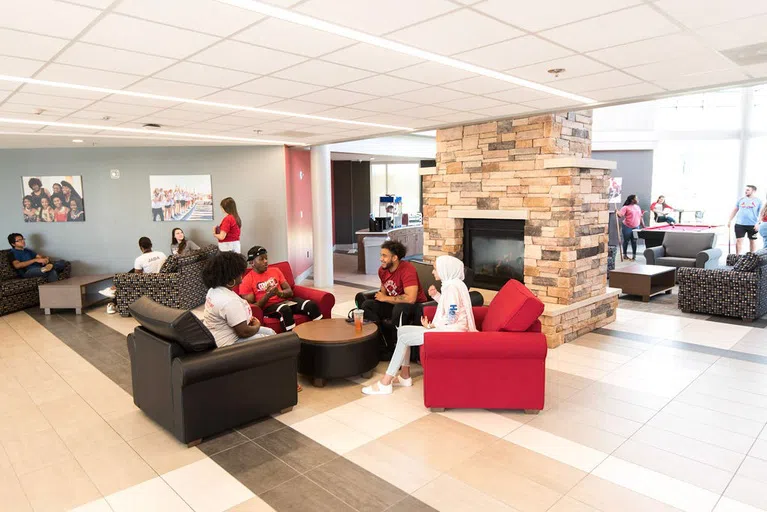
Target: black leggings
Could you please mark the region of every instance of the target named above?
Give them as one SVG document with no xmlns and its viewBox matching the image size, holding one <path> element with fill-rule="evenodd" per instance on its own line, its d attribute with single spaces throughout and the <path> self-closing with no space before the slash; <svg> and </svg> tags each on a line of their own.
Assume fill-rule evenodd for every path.
<svg viewBox="0 0 767 512">
<path fill-rule="evenodd" d="M 313 301 L 309 300 L 297 299 L 295 304 L 289 305 L 285 302 L 274 304 L 265 308 L 263 313 L 267 316 L 279 319 L 283 330 L 290 331 L 295 328 L 294 314 L 302 314 L 308 316 L 312 321 L 321 318 L 322 314 L 318 305 Z"/>
</svg>

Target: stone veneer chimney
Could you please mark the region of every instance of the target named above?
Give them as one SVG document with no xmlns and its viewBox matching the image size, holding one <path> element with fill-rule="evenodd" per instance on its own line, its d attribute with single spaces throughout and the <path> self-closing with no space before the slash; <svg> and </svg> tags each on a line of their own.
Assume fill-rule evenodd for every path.
<svg viewBox="0 0 767 512">
<path fill-rule="evenodd" d="M 607 269 L 608 181 L 615 162 L 591 160 L 591 111 L 550 114 L 437 130 L 437 168 L 423 173 L 424 255 L 427 260 L 443 254 L 463 257 L 463 218 L 525 219 L 524 282 L 547 306 L 541 322 L 550 347 L 554 347 L 613 321 L 617 304 L 617 291 L 607 289 Z"/>
</svg>

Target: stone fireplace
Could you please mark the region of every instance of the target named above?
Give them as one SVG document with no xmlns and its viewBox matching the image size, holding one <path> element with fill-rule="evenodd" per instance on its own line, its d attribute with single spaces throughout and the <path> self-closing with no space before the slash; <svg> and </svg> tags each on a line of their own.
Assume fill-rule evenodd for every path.
<svg viewBox="0 0 767 512">
<path fill-rule="evenodd" d="M 524 283 L 524 220 L 502 219 L 464 219 L 464 244 L 463 255 L 465 264 L 475 271 L 474 283 L 476 287 L 493 290 L 498 290 L 510 279 L 515 279 Z"/>
<path fill-rule="evenodd" d="M 522 261 L 522 280 L 547 306 L 541 322 L 550 347 L 557 346 L 614 320 L 617 306 L 617 291 L 607 289 L 607 268 L 608 180 L 615 163 L 591 159 L 591 115 L 590 111 L 551 114 L 442 129 L 437 131 L 437 167 L 423 173 L 424 215 L 424 255 L 427 260 L 446 253 L 464 259 L 477 259 L 476 242 L 464 238 L 473 225 L 487 227 L 498 220 L 523 222 L 523 243 L 502 244 L 479 240 L 487 248 L 498 250 L 501 273 L 513 278 L 513 263 Z"/>
</svg>

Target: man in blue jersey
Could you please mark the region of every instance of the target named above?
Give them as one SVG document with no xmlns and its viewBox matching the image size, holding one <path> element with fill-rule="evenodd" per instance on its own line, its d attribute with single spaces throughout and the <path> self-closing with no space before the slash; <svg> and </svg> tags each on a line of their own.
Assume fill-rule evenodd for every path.
<svg viewBox="0 0 767 512">
<path fill-rule="evenodd" d="M 760 222 L 759 214 L 762 208 L 762 201 L 755 196 L 756 186 L 752 185 L 747 185 L 745 191 L 745 196 L 738 200 L 731 214 L 728 224 L 728 229 L 732 224 L 732 220 L 735 219 L 736 249 L 737 254 L 742 254 L 744 247 L 744 238 L 747 236 L 750 242 L 750 251 L 755 253 L 756 249 L 757 233 Z"/>
</svg>

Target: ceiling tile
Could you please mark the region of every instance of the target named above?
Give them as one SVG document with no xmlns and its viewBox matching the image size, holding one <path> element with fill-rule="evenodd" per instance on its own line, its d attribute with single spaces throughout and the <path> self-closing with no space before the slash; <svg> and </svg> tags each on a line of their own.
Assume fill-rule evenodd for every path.
<svg viewBox="0 0 767 512">
<path fill-rule="evenodd" d="M 672 59 L 686 54 L 704 51 L 705 47 L 695 36 L 684 34 L 674 34 L 607 48 L 588 53 L 588 56 L 618 68 L 622 68 Z"/>
<path fill-rule="evenodd" d="M 558 89 L 575 93 L 580 93 L 590 90 L 602 89 L 610 87 L 616 87 L 638 83 L 641 80 L 620 71 L 614 70 L 586 76 L 562 80 L 556 82 L 551 85 Z"/>
<path fill-rule="evenodd" d="M 374 99 L 354 104 L 354 108 L 379 112 L 397 112 L 418 107 L 418 104 L 397 99 L 391 98 L 377 98 Z M 407 116 L 412 114 L 406 113 Z"/>
<path fill-rule="evenodd" d="M 249 72 L 256 74 L 268 74 L 305 61 L 306 58 L 282 52 L 235 41 L 223 41 L 190 58 L 191 61 L 237 70 Z"/>
<path fill-rule="evenodd" d="M 219 123 L 212 121 L 206 121 L 208 122 L 194 123 L 183 126 L 187 130 L 197 131 L 199 133 L 216 133 L 221 134 L 221 132 L 226 132 L 239 127 L 231 125 Z M 257 138 L 257 136 L 254 132 L 251 137 Z"/>
<path fill-rule="evenodd" d="M 456 55 L 457 59 L 491 69 L 500 70 L 542 62 L 572 54 L 573 52 L 535 36 L 530 35 L 491 45 Z"/>
<path fill-rule="evenodd" d="M 262 77 L 250 82 L 234 87 L 235 89 L 258 94 L 262 94 L 290 98 L 321 90 L 323 87 L 293 81 L 280 79 L 272 77 Z"/>
<path fill-rule="evenodd" d="M 134 118 L 154 113 L 161 109 L 154 106 L 133 105 L 113 102 L 111 101 L 99 101 L 89 106 L 87 110 L 105 112 L 110 114 L 133 115 Z"/>
<path fill-rule="evenodd" d="M 55 120 L 69 114 L 74 109 L 68 108 L 47 108 L 45 112 L 38 114 L 39 109 L 33 105 L 7 102 L 0 106 L 0 113 L 9 115 L 2 117 L 10 117 L 22 119 L 39 120 Z M 39 126 L 34 129 L 39 130 Z M 18 127 L 22 128 L 23 124 Z"/>
<path fill-rule="evenodd" d="M 523 35 L 521 31 L 476 12 L 464 9 L 456 11 L 399 31 L 389 34 L 387 38 L 443 55 L 451 55 Z"/>
<path fill-rule="evenodd" d="M 64 47 L 69 42 L 65 39 L 51 37 L 6 29 L 0 29 L 0 47 L 3 54 L 10 56 L 40 60 L 46 61 L 50 59 Z"/>
<path fill-rule="evenodd" d="M 265 120 L 273 119 L 276 117 L 266 114 L 260 114 L 264 117 L 259 118 L 253 117 L 244 117 L 237 115 L 230 115 L 220 116 L 214 120 L 216 121 L 225 124 L 236 126 L 240 128 L 253 126 Z"/>
<path fill-rule="evenodd" d="M 354 44 L 354 40 L 308 27 L 273 18 L 269 18 L 236 35 L 235 39 L 265 47 L 312 57 L 316 57 L 339 49 Z"/>
<path fill-rule="evenodd" d="M 488 0 L 473 7 L 476 9 L 520 28 L 534 32 L 553 27 L 566 24 L 607 13 L 633 5 L 640 4 L 642 0 L 591 0 L 579 2 L 574 2 L 570 0 L 547 0 L 544 7 L 545 13 L 525 2 L 505 0 Z"/>
<path fill-rule="evenodd" d="M 443 85 L 447 88 L 453 89 L 472 94 L 485 94 L 497 92 L 517 87 L 517 85 L 512 83 L 484 76 L 476 76 L 476 77 Z"/>
<path fill-rule="evenodd" d="M 413 80 L 433 85 L 438 85 L 475 76 L 477 76 L 473 73 L 433 62 L 424 62 L 424 63 L 390 72 L 390 75 Z"/>
<path fill-rule="evenodd" d="M 767 21 L 767 15 L 762 15 L 704 28 L 697 31 L 705 42 L 709 44 L 718 50 L 729 49 L 737 47 L 765 42 L 767 39 L 764 32 L 764 28 Z"/>
<path fill-rule="evenodd" d="M 664 89 L 653 84 L 642 83 L 591 91 L 586 92 L 588 96 L 599 101 L 611 101 L 615 100 L 646 96 L 665 92 Z"/>
<path fill-rule="evenodd" d="M 473 112 L 487 116 L 496 117 L 514 116 L 532 110 L 524 105 L 508 104 L 505 105 L 476 110 Z"/>
<path fill-rule="evenodd" d="M 345 66 L 335 64 L 316 60 L 311 60 L 276 73 L 276 77 L 302 82 L 330 87 L 372 76 L 372 73 Z"/>
<path fill-rule="evenodd" d="M 157 78 L 210 86 L 212 87 L 227 88 L 244 83 L 257 77 L 251 74 L 197 63 L 187 62 L 182 62 L 155 74 Z"/>
<path fill-rule="evenodd" d="M 101 9 L 105 9 L 115 2 L 115 0 L 68 0 L 72 3 L 78 4 L 83 6 L 96 8 Z"/>
<path fill-rule="evenodd" d="M 53 63 L 46 67 L 35 76 L 41 80 L 45 80 L 82 84 L 92 86 L 119 89 L 123 88 L 141 79 L 140 76 L 86 68 Z"/>
<path fill-rule="evenodd" d="M 243 9 L 212 0 L 122 0 L 115 9 L 116 12 L 182 28 L 219 36 L 227 36 L 246 27 L 251 24 L 265 17 L 250 10 Z"/>
<path fill-rule="evenodd" d="M 355 45 L 323 56 L 323 60 L 381 73 L 390 71 L 423 62 L 421 59 L 375 46 L 363 43 L 359 43 Z"/>
<path fill-rule="evenodd" d="M 740 81 L 747 80 L 748 76 L 739 69 L 724 69 L 704 73 L 679 76 L 667 76 L 653 81 L 658 85 L 669 90 L 682 90 L 701 87 L 725 85 Z"/>
<path fill-rule="evenodd" d="M 368 33 L 381 35 L 445 13 L 457 8 L 457 6 L 445 0 L 419 0 L 415 2 L 408 0 L 388 0 L 384 2 L 377 0 L 310 0 L 293 9 L 305 14 L 334 23 L 357 29 L 361 29 Z"/>
<path fill-rule="evenodd" d="M 325 117 L 349 120 L 354 120 L 371 115 L 370 111 L 356 109 L 345 107 L 337 107 L 339 108 L 327 109 L 314 114 Z"/>
<path fill-rule="evenodd" d="M 270 104 L 266 108 L 272 110 L 281 111 L 289 113 L 309 114 L 313 114 L 330 108 L 330 106 L 307 102 L 293 99 L 289 99 Z"/>
<path fill-rule="evenodd" d="M 433 105 L 425 105 L 413 108 L 410 108 L 403 112 L 404 114 L 418 118 L 426 118 L 439 117 L 457 113 L 457 111 Z"/>
<path fill-rule="evenodd" d="M 456 110 L 466 110 L 475 111 L 481 109 L 504 105 L 504 103 L 494 99 L 478 96 L 473 96 L 467 98 L 449 101 L 448 102 L 440 103 L 439 106 Z"/>
<path fill-rule="evenodd" d="M 419 89 L 425 88 L 424 84 L 390 76 L 384 75 L 379 75 L 342 85 L 343 89 L 349 90 L 381 96 L 385 96 L 397 94 Z"/>
<path fill-rule="evenodd" d="M 688 75 L 737 67 L 734 63 L 714 51 L 708 50 L 705 52 L 686 56 L 682 58 L 633 67 L 624 69 L 626 72 L 645 80 L 656 82 L 660 79 L 668 77 Z"/>
<path fill-rule="evenodd" d="M 147 93 L 160 95 L 194 99 L 211 94 L 218 91 L 218 89 L 205 86 L 152 78 L 148 78 L 128 88 L 128 90 Z"/>
<path fill-rule="evenodd" d="M 609 67 L 594 60 L 580 55 L 575 55 L 528 66 L 507 70 L 506 73 L 517 77 L 539 83 L 553 82 L 559 79 L 547 72 L 550 69 L 561 68 L 567 70 L 559 78 L 572 78 L 609 70 Z"/>
<path fill-rule="evenodd" d="M 725 2 L 718 0 L 658 0 L 655 5 L 688 27 L 695 28 L 727 22 L 767 13 L 767 2 L 760 0 L 729 0 Z"/>
<path fill-rule="evenodd" d="M 546 98 L 550 96 L 549 94 L 533 89 L 524 87 L 517 87 L 517 88 L 496 93 L 488 94 L 488 96 L 501 101 L 509 103 L 523 103 L 529 101 Z"/>
<path fill-rule="evenodd" d="M 110 95 L 108 93 L 71 89 L 33 84 L 25 84 L 20 88 L 25 92 L 48 95 L 68 97 L 72 98 L 98 100 Z M 14 87 L 19 84 L 12 84 Z"/>
<path fill-rule="evenodd" d="M 442 115 L 438 117 L 432 118 L 435 122 L 435 124 L 442 123 L 458 123 L 472 121 L 480 119 L 486 116 L 479 114 L 472 112 L 457 112 L 459 113 Z"/>
<path fill-rule="evenodd" d="M 10 103 L 24 104 L 40 108 L 60 108 L 81 109 L 93 102 L 89 100 L 35 94 L 19 92 L 12 95 L 9 99 Z"/>
<path fill-rule="evenodd" d="M 363 122 L 382 124 L 414 128 L 431 125 L 433 123 L 427 120 L 421 120 L 399 115 L 385 114 L 374 114 L 356 120 Z M 390 131 L 392 130 L 387 128 L 365 127 L 362 130 L 369 130 L 373 132 L 380 131 Z"/>
<path fill-rule="evenodd" d="M 584 52 L 663 35 L 679 32 L 679 28 L 661 14 L 655 11 L 650 6 L 642 5 L 542 32 L 540 35 L 579 52 Z"/>
<path fill-rule="evenodd" d="M 524 105 L 532 108 L 538 110 L 561 108 L 574 108 L 581 109 L 583 105 L 573 100 L 561 97 L 551 96 L 551 97 L 524 103 Z"/>
<path fill-rule="evenodd" d="M 101 46 L 76 42 L 65 50 L 61 55 L 56 58 L 56 62 L 65 64 L 140 75 L 150 75 L 177 62 L 173 59 L 138 53 Z"/>
<path fill-rule="evenodd" d="M 212 112 L 196 112 L 172 108 L 158 112 L 158 115 L 161 115 L 165 118 L 181 121 L 200 122 L 222 117 Z M 230 117 L 229 115 L 224 117 Z M 230 122 L 225 124 L 231 124 Z"/>
<path fill-rule="evenodd" d="M 763 64 L 758 64 L 754 65 L 744 66 L 741 69 L 746 72 L 753 77 L 757 78 L 766 77 L 767 75 L 767 63 Z"/>
<path fill-rule="evenodd" d="M 0 70 L 2 70 L 2 74 L 14 76 L 30 77 L 36 73 L 46 62 L 12 57 L 8 57 L 0 55 Z"/>
<path fill-rule="evenodd" d="M 26 0 L 17 2 L 9 1 L 0 2 L 0 27 L 4 27 L 51 36 L 67 38 L 74 38 L 94 20 L 102 11 L 51 0 Z"/>
<path fill-rule="evenodd" d="M 282 98 L 255 94 L 232 90 L 223 90 L 201 98 L 202 100 L 215 102 L 226 103 L 250 107 L 259 107 L 275 103 L 282 100 Z"/>
<path fill-rule="evenodd" d="M 83 120 L 87 120 L 91 124 L 98 124 L 111 126 L 121 124 L 128 120 L 135 118 L 135 116 L 119 116 L 111 113 L 107 113 L 99 111 L 88 110 L 80 110 L 61 120 L 67 122 L 83 122 Z M 104 117 L 108 117 L 110 119 L 104 119 Z"/>
<path fill-rule="evenodd" d="M 129 50 L 176 58 L 182 58 L 199 51 L 217 41 L 215 37 L 186 30 L 115 14 L 110 14 L 101 20 L 82 37 L 82 41 Z"/>
<path fill-rule="evenodd" d="M 442 87 L 427 87 L 427 88 L 396 95 L 395 98 L 423 104 L 431 104 L 449 101 L 469 97 L 470 95 L 466 93 L 449 89 Z"/>
<path fill-rule="evenodd" d="M 370 95 L 330 88 L 326 89 L 298 97 L 299 100 L 338 106 L 344 106 L 376 98 Z"/>
<path fill-rule="evenodd" d="M 160 124 L 163 130 L 171 130 L 182 127 L 188 126 L 194 123 L 193 121 L 174 118 L 165 117 L 162 112 L 158 112 L 158 113 L 147 116 L 136 118 L 129 118 L 130 122 L 140 124 L 140 125 L 152 123 L 153 124 Z"/>
</svg>

